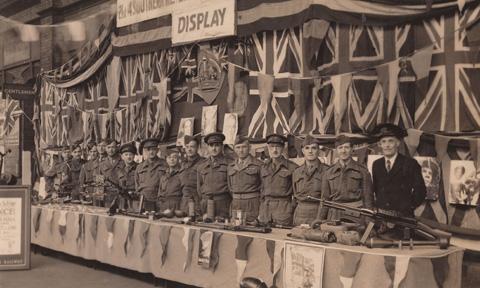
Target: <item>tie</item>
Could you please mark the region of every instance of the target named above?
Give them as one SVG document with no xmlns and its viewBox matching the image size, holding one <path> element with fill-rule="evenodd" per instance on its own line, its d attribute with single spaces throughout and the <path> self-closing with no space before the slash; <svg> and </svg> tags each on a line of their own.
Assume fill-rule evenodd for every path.
<svg viewBox="0 0 480 288">
<path fill-rule="evenodd" d="M 390 172 L 391 168 L 391 161 L 387 159 L 386 164 L 387 173 L 388 172 Z"/>
</svg>

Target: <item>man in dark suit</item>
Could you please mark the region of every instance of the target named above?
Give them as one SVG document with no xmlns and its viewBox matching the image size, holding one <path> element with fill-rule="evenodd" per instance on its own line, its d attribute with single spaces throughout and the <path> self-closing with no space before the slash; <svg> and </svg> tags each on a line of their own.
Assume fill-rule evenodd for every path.
<svg viewBox="0 0 480 288">
<path fill-rule="evenodd" d="M 393 124 L 381 124 L 374 129 L 374 133 L 378 140 L 378 144 L 382 151 L 384 156 L 373 163 L 372 171 L 373 181 L 373 189 L 375 197 L 375 206 L 378 208 L 392 210 L 399 212 L 405 216 L 414 216 L 414 210 L 424 201 L 426 193 L 426 188 L 422 177 L 420 165 L 414 159 L 406 157 L 398 152 L 402 139 L 409 134 L 403 129 Z"/>
</svg>

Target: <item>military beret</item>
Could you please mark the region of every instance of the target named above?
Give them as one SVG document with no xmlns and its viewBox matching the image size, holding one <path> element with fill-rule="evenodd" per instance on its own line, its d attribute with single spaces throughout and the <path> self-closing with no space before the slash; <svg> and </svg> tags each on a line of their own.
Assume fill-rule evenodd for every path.
<svg viewBox="0 0 480 288">
<path fill-rule="evenodd" d="M 267 143 L 268 144 L 272 143 L 283 144 L 281 145 L 285 144 L 286 141 L 287 143 L 287 138 L 285 136 L 278 134 L 271 134 L 266 137 Z"/>
<path fill-rule="evenodd" d="M 246 143 L 244 142 L 249 142 L 249 138 L 244 136 L 237 135 L 234 142 L 234 145 L 241 144 Z"/>
<path fill-rule="evenodd" d="M 191 142 L 191 141 L 195 141 L 198 144 L 202 143 L 201 142 L 200 136 L 199 135 L 195 136 L 185 135 L 184 138 L 184 144 L 187 144 Z"/>
<path fill-rule="evenodd" d="M 223 143 L 224 139 L 225 141 L 225 135 L 222 133 L 218 132 L 214 132 L 209 134 L 204 137 L 204 142 L 208 144 L 219 143 Z"/>
<path fill-rule="evenodd" d="M 165 151 L 165 155 L 168 156 L 170 156 L 172 154 L 178 154 L 179 152 L 177 148 L 175 147 L 167 147 Z"/>
<path fill-rule="evenodd" d="M 135 154 L 137 154 L 137 149 L 134 143 L 132 142 L 128 143 L 127 143 L 121 146 L 119 151 L 120 153 L 129 152 Z"/>
<path fill-rule="evenodd" d="M 117 145 L 119 143 L 114 139 L 109 138 L 105 140 L 105 143 L 107 146 L 113 144 Z"/>
<path fill-rule="evenodd" d="M 337 136 L 335 139 L 335 147 L 337 147 L 346 143 L 351 143 L 352 145 L 352 138 L 349 137 L 349 136 L 342 134 L 338 135 Z"/>
<path fill-rule="evenodd" d="M 313 144 L 319 144 L 319 141 L 315 138 L 310 135 L 307 135 L 303 141 L 301 147 L 303 148 L 305 146 Z"/>
<path fill-rule="evenodd" d="M 141 155 L 143 152 L 143 148 L 145 148 L 158 147 L 158 146 L 160 142 L 158 139 L 154 138 L 149 138 L 144 140 L 140 142 L 139 151 Z"/>
<path fill-rule="evenodd" d="M 404 129 L 394 124 L 388 123 L 384 123 L 378 125 L 374 128 L 372 133 L 375 138 L 376 136 L 377 140 L 379 140 L 384 137 L 395 137 L 400 140 L 407 136 L 409 134 Z"/>
</svg>

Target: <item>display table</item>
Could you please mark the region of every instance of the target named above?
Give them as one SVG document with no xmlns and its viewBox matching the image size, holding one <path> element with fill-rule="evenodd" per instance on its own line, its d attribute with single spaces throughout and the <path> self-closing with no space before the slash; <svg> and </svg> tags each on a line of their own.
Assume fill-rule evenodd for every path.
<svg viewBox="0 0 480 288">
<path fill-rule="evenodd" d="M 288 230 L 275 230 L 269 234 L 249 233 L 200 228 L 192 226 L 118 216 L 110 217 L 101 209 L 71 205 L 69 206 L 32 206 L 32 224 L 31 243 L 75 256 L 145 273 L 152 273 L 156 277 L 202 287 L 238 287 L 238 281 L 244 277 L 255 277 L 263 280 L 271 287 L 273 282 L 279 287 L 284 287 L 285 261 L 284 248 L 286 243 L 310 246 L 312 242 L 293 241 L 286 236 Z M 323 274 L 323 287 L 461 287 L 463 250 L 452 246 L 447 250 L 440 250 L 434 247 L 419 247 L 413 250 L 385 249 L 370 249 L 363 247 L 352 247 L 335 244 L 315 245 L 308 247 L 314 253 L 324 251 L 324 262 L 323 273 L 319 271 L 313 275 L 319 279 Z M 218 263 L 215 268 L 206 268 L 198 263 L 199 238 L 206 231 L 213 231 L 218 238 Z"/>
</svg>

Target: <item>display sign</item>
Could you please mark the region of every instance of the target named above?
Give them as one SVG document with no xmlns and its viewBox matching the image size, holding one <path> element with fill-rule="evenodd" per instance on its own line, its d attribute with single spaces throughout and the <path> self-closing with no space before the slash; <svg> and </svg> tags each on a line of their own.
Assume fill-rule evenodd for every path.
<svg viewBox="0 0 480 288">
<path fill-rule="evenodd" d="M 320 288 L 322 287 L 324 266 L 325 248 L 316 245 L 302 244 L 291 242 L 285 242 L 285 265 L 284 267 L 285 275 L 284 279 L 285 283 L 284 287 L 299 287 Z"/>
<path fill-rule="evenodd" d="M 0 186 L 0 270 L 30 269 L 30 199 L 29 186 Z"/>
<path fill-rule="evenodd" d="M 8 96 L 9 98 L 17 100 L 32 100 L 35 96 L 36 94 L 33 87 L 30 85 L 5 83 L 2 88 L 3 90 L 3 94 L 1 98 Z"/>
<path fill-rule="evenodd" d="M 195 2 L 195 8 L 190 5 L 182 5 L 172 13 L 172 44 L 180 44 L 202 40 L 206 40 L 215 38 L 235 35 L 235 0 L 203 0 Z"/>
<path fill-rule="evenodd" d="M 121 27 L 136 23 L 155 18 L 167 15 L 172 14 L 172 11 L 178 7 L 179 3 L 186 2 L 197 2 L 193 0 L 117 0 L 117 27 Z"/>
</svg>

